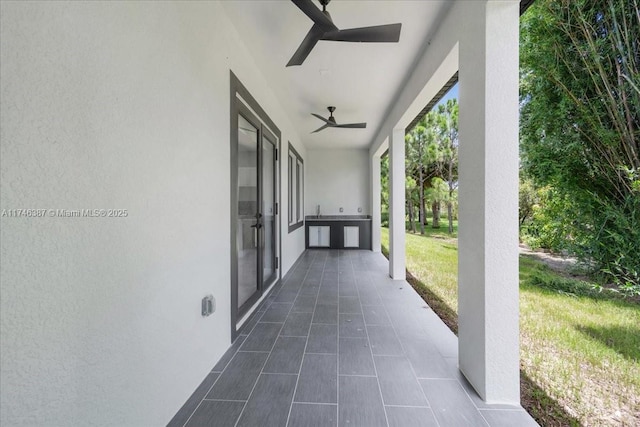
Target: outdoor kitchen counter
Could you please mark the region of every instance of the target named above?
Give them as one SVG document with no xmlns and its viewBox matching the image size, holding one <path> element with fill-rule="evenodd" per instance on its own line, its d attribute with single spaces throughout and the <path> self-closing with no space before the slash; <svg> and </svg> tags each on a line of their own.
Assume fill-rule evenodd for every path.
<svg viewBox="0 0 640 427">
<path fill-rule="evenodd" d="M 371 217 L 367 215 L 321 215 L 319 216 L 311 215 L 305 217 L 305 248 L 355 249 L 371 249 Z"/>
</svg>

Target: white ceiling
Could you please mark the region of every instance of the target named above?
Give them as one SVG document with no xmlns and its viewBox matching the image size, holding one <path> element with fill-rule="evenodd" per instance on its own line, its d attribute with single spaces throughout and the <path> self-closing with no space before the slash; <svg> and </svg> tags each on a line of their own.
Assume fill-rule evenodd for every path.
<svg viewBox="0 0 640 427">
<path fill-rule="evenodd" d="M 327 7 L 336 26 L 342 29 L 396 23 L 403 23 L 399 43 L 353 43 L 320 41 L 301 66 L 284 67 L 312 26 L 312 21 L 290 1 L 258 1 L 224 1 L 224 7 L 239 34 L 292 120 L 305 146 L 311 149 L 334 148 L 338 147 L 361 148 L 369 146 L 385 114 L 432 30 L 449 0 L 385 0 L 365 1 L 333 0 Z M 327 129 L 315 134 L 310 133 L 324 124 L 318 119 L 311 116 L 312 112 L 328 117 L 326 108 L 329 104 L 337 107 L 334 116 L 339 123 L 367 122 L 367 129 Z"/>
</svg>

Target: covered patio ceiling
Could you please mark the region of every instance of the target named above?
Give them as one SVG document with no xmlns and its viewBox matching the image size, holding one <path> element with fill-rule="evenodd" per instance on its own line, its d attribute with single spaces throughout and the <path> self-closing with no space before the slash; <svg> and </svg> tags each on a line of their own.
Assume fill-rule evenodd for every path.
<svg viewBox="0 0 640 427">
<path fill-rule="evenodd" d="M 240 37 L 255 59 L 255 65 L 259 68 L 285 108 L 304 144 L 310 149 L 339 148 L 368 148 L 418 56 L 453 2 L 449 1 L 360 1 L 333 0 L 327 7 L 336 25 L 341 29 L 396 23 L 403 23 L 399 43 L 353 43 L 320 41 L 301 66 L 285 67 L 312 25 L 312 21 L 290 1 L 259 1 L 222 2 Z M 334 115 L 339 123 L 367 122 L 367 129 L 328 129 L 314 134 L 310 133 L 324 123 L 310 114 L 316 113 L 328 118 L 326 106 L 337 106 Z M 313 1 L 320 8 L 321 3 Z"/>
</svg>

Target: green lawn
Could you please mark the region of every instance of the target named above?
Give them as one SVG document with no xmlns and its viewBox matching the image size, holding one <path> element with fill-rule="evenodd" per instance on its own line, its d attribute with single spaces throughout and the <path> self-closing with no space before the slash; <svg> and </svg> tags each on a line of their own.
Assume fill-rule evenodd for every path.
<svg viewBox="0 0 640 427">
<path fill-rule="evenodd" d="M 597 294 L 588 283 L 562 277 L 531 257 L 520 256 L 521 357 L 523 404 L 541 425 L 630 425 L 640 425 L 640 305 L 623 301 L 606 293 Z M 457 240 L 446 235 L 446 228 L 438 231 L 431 230 L 424 236 L 406 233 L 407 267 L 418 290 L 452 329 L 457 330 Z M 382 228 L 382 245 L 388 248 L 388 229 Z"/>
</svg>

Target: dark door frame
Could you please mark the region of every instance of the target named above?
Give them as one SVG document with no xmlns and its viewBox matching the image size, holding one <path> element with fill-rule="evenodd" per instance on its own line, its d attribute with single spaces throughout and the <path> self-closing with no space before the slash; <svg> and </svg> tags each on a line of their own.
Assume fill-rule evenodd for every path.
<svg viewBox="0 0 640 427">
<path fill-rule="evenodd" d="M 281 239 L 280 200 L 281 196 L 280 157 L 281 133 L 279 129 L 230 69 L 230 221 L 230 262 L 231 284 L 231 337 L 233 341 L 238 334 L 237 321 L 253 307 L 267 289 L 261 289 L 249 300 L 250 304 L 244 303 L 242 311 L 238 307 L 238 273 L 237 244 L 236 239 L 238 208 L 238 196 L 237 192 L 238 178 L 238 115 L 241 114 L 250 121 L 248 116 L 256 117 L 260 123 L 260 131 L 259 140 L 261 149 L 264 130 L 268 130 L 275 137 L 276 149 L 276 177 L 275 184 L 277 188 L 275 192 L 277 207 L 274 235 L 278 249 L 277 260 L 277 274 L 275 282 L 281 278 L 281 258 L 282 250 Z M 258 256 L 258 279 L 260 284 L 262 272 L 262 260 Z M 258 153 L 259 158 L 263 155 L 259 148 Z M 258 175 L 262 173 L 261 166 L 259 166 Z M 260 199 L 262 189 L 258 188 Z M 257 163 L 261 165 L 261 160 Z"/>
</svg>

